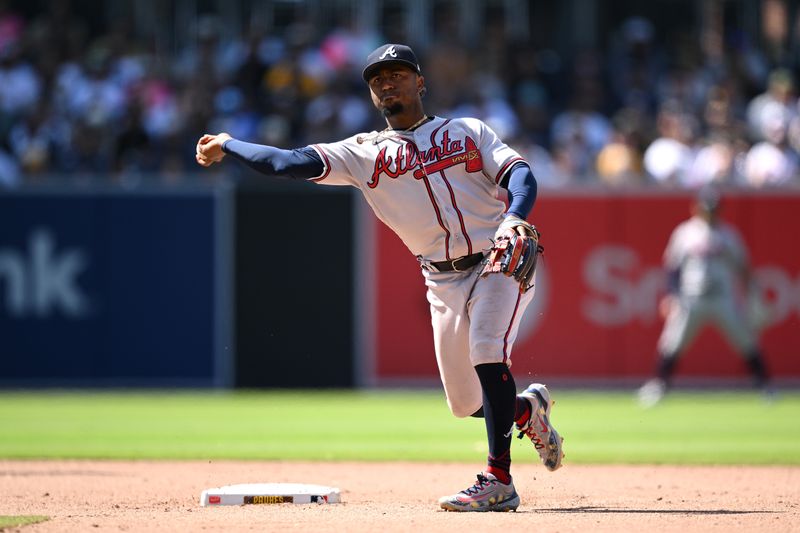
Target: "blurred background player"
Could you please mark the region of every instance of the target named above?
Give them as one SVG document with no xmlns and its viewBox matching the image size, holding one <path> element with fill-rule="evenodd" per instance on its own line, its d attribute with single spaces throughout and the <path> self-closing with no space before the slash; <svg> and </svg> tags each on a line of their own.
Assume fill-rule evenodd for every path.
<svg viewBox="0 0 800 533">
<path fill-rule="evenodd" d="M 681 223 L 673 230 L 664 254 L 664 264 L 668 279 L 667 283 L 668 293 L 660 303 L 660 310 L 666 321 L 657 345 L 658 359 L 655 377 L 644 384 L 638 391 L 639 402 L 646 407 L 657 404 L 669 388 L 679 358 L 705 324 L 715 325 L 744 359 L 753 377 L 755 386 L 767 390 L 768 375 L 758 341 L 758 335 L 749 318 L 738 291 L 753 291 L 747 248 L 735 228 L 719 219 L 721 197 L 716 189 L 708 187 L 701 190 L 692 205 L 692 217 Z"/>
</svg>

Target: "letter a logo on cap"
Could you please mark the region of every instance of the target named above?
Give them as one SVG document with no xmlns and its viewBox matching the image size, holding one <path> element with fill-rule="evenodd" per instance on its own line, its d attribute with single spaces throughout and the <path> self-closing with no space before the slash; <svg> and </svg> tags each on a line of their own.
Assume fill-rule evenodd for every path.
<svg viewBox="0 0 800 533">
<path fill-rule="evenodd" d="M 396 58 L 397 54 L 394 45 L 390 46 L 390 48 L 389 46 L 379 58 L 381 60 L 385 59 L 387 55 Z"/>
</svg>

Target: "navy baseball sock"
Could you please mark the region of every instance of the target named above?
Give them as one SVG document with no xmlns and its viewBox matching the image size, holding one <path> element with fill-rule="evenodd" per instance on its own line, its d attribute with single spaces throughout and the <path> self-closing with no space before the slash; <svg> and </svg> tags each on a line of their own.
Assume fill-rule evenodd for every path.
<svg viewBox="0 0 800 533">
<path fill-rule="evenodd" d="M 516 403 L 514 419 L 515 423 L 519 426 L 523 426 L 530 418 L 532 414 L 532 406 L 528 400 L 519 396 L 516 396 Z"/>
<path fill-rule="evenodd" d="M 482 386 L 483 398 L 483 409 L 489 445 L 489 451 L 487 472 L 492 473 L 502 483 L 509 483 L 511 479 L 510 472 L 511 459 L 510 454 L 510 448 L 516 404 L 516 386 L 513 378 L 506 364 L 502 363 L 479 364 L 475 368 Z"/>
<path fill-rule="evenodd" d="M 670 381 L 675 369 L 678 359 L 678 354 L 660 355 L 656 371 L 656 376 L 663 380 L 666 385 L 669 385 Z"/>
<path fill-rule="evenodd" d="M 759 388 L 761 388 L 765 386 L 768 380 L 768 375 L 763 358 L 760 352 L 756 350 L 746 355 L 746 362 L 751 373 L 754 379 L 754 385 Z"/>
</svg>

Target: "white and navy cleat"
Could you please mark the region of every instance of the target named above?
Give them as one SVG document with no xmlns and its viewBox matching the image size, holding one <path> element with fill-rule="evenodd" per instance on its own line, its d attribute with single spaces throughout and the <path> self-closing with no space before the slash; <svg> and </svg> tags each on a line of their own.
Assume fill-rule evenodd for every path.
<svg viewBox="0 0 800 533">
<path fill-rule="evenodd" d="M 550 471 L 554 471 L 561 467 L 564 456 L 563 449 L 563 439 L 554 428 L 550 420 L 551 409 L 554 403 L 546 386 L 542 384 L 534 383 L 519 395 L 531 404 L 531 416 L 522 424 L 515 424 L 516 429 L 520 431 L 518 438 L 526 436 L 530 439 L 538 453 L 543 464 Z"/>
<path fill-rule="evenodd" d="M 515 511 L 519 505 L 520 499 L 511 480 L 507 485 L 499 481 L 492 473 L 481 473 L 477 474 L 477 482 L 470 487 L 456 494 L 439 498 L 439 506 L 446 511 L 460 511 L 464 512 Z"/>
</svg>

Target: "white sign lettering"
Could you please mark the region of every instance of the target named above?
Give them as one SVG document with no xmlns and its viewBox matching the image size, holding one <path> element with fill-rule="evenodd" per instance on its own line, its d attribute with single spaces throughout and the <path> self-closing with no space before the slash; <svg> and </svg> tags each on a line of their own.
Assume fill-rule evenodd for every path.
<svg viewBox="0 0 800 533">
<path fill-rule="evenodd" d="M 89 263 L 87 255 L 78 248 L 67 248 L 57 254 L 53 233 L 47 229 L 39 228 L 31 232 L 28 241 L 27 256 L 19 251 L 8 248 L 0 248 L 0 283 L 0 289 L 5 285 L 6 293 L 4 302 L 0 291 L 0 312 L 4 309 L 12 317 L 19 318 L 31 315 L 42 318 L 47 317 L 58 311 L 71 318 L 79 318 L 87 315 L 90 307 L 88 297 L 82 292 L 77 279 L 86 269 Z"/>
<path fill-rule="evenodd" d="M 621 326 L 637 321 L 646 325 L 652 324 L 657 318 L 657 302 L 665 287 L 665 275 L 661 266 L 643 266 L 636 249 L 625 245 L 603 245 L 592 249 L 586 258 L 583 267 L 583 276 L 588 292 L 582 302 L 581 308 L 586 319 L 593 323 L 604 327 Z M 771 264 L 756 268 L 754 273 L 769 318 L 768 325 L 783 322 L 793 313 L 800 315 L 800 275 L 795 279 L 783 268 Z"/>
</svg>

